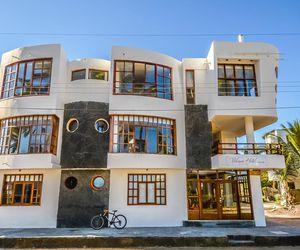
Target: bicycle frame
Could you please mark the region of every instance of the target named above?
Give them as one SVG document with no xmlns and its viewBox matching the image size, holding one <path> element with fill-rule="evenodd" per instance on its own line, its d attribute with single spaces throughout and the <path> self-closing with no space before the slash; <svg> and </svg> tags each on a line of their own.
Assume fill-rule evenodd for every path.
<svg viewBox="0 0 300 250">
<path fill-rule="evenodd" d="M 115 223 L 116 213 L 116 211 L 112 212 L 108 212 L 110 211 L 106 209 L 105 211 L 104 209 L 102 216 L 107 218 L 108 223 L 108 227 L 109 227 Z M 113 215 L 112 216 L 111 220 L 109 219 L 109 215 Z"/>
</svg>

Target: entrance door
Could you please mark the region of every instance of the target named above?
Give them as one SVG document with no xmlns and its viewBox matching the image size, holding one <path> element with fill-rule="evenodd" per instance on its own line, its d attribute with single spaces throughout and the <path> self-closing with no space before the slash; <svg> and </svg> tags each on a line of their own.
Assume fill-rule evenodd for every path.
<svg viewBox="0 0 300 250">
<path fill-rule="evenodd" d="M 214 175 L 210 174 L 211 179 L 206 175 L 197 174 L 189 175 L 192 177 L 187 180 L 188 198 L 188 216 L 190 220 L 215 220 L 246 219 L 246 214 L 248 219 L 252 217 L 251 212 L 251 196 L 245 194 L 245 188 L 241 188 L 242 184 L 247 186 L 248 180 L 247 175 L 236 173 L 232 175 L 232 173 L 218 173 Z M 245 206 L 243 200 L 246 200 L 249 205 L 250 210 Z"/>
</svg>

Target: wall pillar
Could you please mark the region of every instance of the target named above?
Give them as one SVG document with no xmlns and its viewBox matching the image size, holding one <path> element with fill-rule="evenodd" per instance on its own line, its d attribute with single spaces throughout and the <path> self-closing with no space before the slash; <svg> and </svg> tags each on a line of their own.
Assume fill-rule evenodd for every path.
<svg viewBox="0 0 300 250">
<path fill-rule="evenodd" d="M 254 130 L 253 119 L 254 118 L 250 116 L 246 116 L 245 119 L 245 129 L 247 141 L 247 143 L 255 143 Z"/>
<path fill-rule="evenodd" d="M 266 225 L 266 221 L 264 211 L 263 201 L 261 183 L 260 175 L 260 171 L 251 172 L 250 170 L 250 185 L 251 189 L 252 201 L 253 215 L 256 227 L 265 227 Z"/>
</svg>

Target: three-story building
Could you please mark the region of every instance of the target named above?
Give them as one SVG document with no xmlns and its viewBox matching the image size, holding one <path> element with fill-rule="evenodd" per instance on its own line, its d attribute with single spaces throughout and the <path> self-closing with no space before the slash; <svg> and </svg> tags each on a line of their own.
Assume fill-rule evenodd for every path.
<svg viewBox="0 0 300 250">
<path fill-rule="evenodd" d="M 88 227 L 90 218 L 102 208 L 117 209 L 127 217 L 129 226 L 180 226 L 190 221 L 215 220 L 253 220 L 256 226 L 265 226 L 260 180 L 260 169 L 284 168 L 284 161 L 279 144 L 255 144 L 254 131 L 277 121 L 276 98 L 278 63 L 278 50 L 273 46 L 265 43 L 213 42 L 207 58 L 186 58 L 181 61 L 166 55 L 149 51 L 124 47 L 112 47 L 111 61 L 99 59 L 84 59 L 69 61 L 60 45 L 44 45 L 21 48 L 6 53 L 2 56 L 0 78 L 2 83 L 0 107 L 0 201 L 0 227 Z M 247 143 L 237 143 L 237 137 L 247 136 Z"/>
</svg>

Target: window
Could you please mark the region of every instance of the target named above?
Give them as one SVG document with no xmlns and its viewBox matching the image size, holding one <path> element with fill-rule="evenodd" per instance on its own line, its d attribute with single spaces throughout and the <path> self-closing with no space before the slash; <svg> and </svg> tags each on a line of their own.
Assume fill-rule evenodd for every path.
<svg viewBox="0 0 300 250">
<path fill-rule="evenodd" d="M 67 123 L 66 128 L 68 132 L 73 133 L 78 129 L 79 125 L 79 121 L 75 118 L 71 118 Z"/>
<path fill-rule="evenodd" d="M 86 71 L 85 69 L 82 69 L 78 70 L 72 71 L 71 81 L 86 79 Z"/>
<path fill-rule="evenodd" d="M 101 188 L 103 188 L 105 184 L 105 181 L 103 177 L 99 176 L 94 176 L 96 177 L 92 178 L 91 183 L 91 187 L 95 190 L 101 190 Z"/>
<path fill-rule="evenodd" d="M 170 119 L 164 118 L 144 116 L 126 115 L 115 115 L 111 117 L 111 121 L 113 132 L 111 133 L 112 139 L 111 147 L 111 151 L 115 153 L 140 153 L 163 154 L 176 154 L 176 144 L 175 129 L 176 131 L 175 121 Z"/>
<path fill-rule="evenodd" d="M 3 187 L 2 192 L 2 205 L 40 205 L 41 203 L 42 186 L 43 176 L 42 174 L 19 174 L 15 175 L 4 175 Z"/>
<path fill-rule="evenodd" d="M 128 174 L 128 205 L 166 205 L 166 174 Z"/>
<path fill-rule="evenodd" d="M 58 127 L 58 119 L 56 116 L 48 115 L 37 115 L 33 116 L 14 117 L 0 120 L 0 154 L 15 154 L 38 153 L 51 153 L 56 154 L 57 143 Z"/>
<path fill-rule="evenodd" d="M 93 69 L 89 69 L 89 79 L 93 79 L 100 80 L 108 81 L 108 71 L 99 70 Z"/>
<path fill-rule="evenodd" d="M 97 120 L 96 119 L 95 126 L 96 131 L 100 133 L 104 133 L 108 131 L 109 129 L 109 124 L 105 119 L 101 118 Z"/>
<path fill-rule="evenodd" d="M 171 68 L 165 66 L 148 63 L 141 62 L 125 61 L 115 61 L 114 84 L 114 94 L 123 94 L 140 95 L 156 97 L 164 99 L 172 100 L 171 72 Z"/>
<path fill-rule="evenodd" d="M 235 64 L 237 65 L 229 64 L 218 64 L 218 96 L 256 96 L 258 95 L 257 91 L 257 87 L 255 73 L 255 69 L 254 65 L 245 65 L 239 64 L 241 65 Z"/>
<path fill-rule="evenodd" d="M 50 92 L 50 83 L 52 63 L 52 59 L 37 59 L 35 60 L 27 61 L 23 61 L 6 66 L 4 74 L 4 78 L 1 97 L 4 98 L 11 98 L 15 96 L 21 96 L 44 95 L 48 95 Z"/>
<path fill-rule="evenodd" d="M 75 188 L 76 187 L 78 182 L 76 178 L 72 176 L 68 177 L 67 177 L 65 181 L 65 186 L 69 189 L 71 190 Z"/>
<path fill-rule="evenodd" d="M 194 70 L 186 70 L 186 100 L 187 104 L 195 104 L 195 85 Z"/>
</svg>

